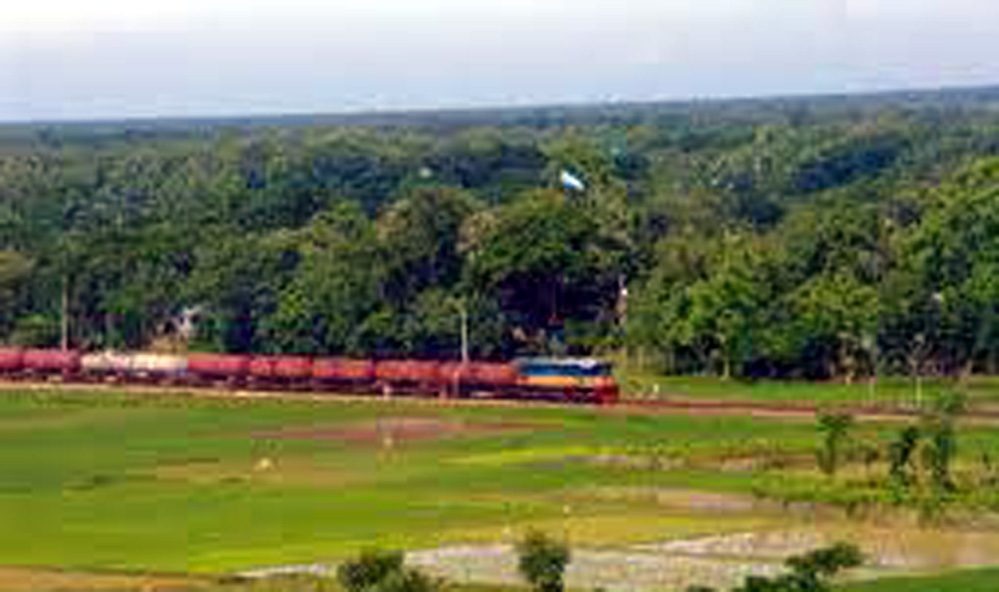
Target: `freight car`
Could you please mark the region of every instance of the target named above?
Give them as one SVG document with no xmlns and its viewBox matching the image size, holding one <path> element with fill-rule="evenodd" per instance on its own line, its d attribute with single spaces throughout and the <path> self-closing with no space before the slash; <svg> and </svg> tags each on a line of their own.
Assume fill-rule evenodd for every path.
<svg viewBox="0 0 999 592">
<path fill-rule="evenodd" d="M 455 398 L 470 397 L 539 398 L 603 404 L 616 402 L 619 390 L 607 362 L 588 359 L 525 358 L 509 363 L 479 362 L 445 362 L 421 360 L 363 360 L 323 357 L 271 355 L 242 355 L 193 353 L 185 356 L 142 353 L 104 352 L 83 354 L 73 351 L 34 349 L 0 348 L 0 377 L 29 379 L 59 377 L 66 381 L 150 382 L 155 384 L 222 385 L 230 387 L 352 392 L 426 394 Z"/>
</svg>

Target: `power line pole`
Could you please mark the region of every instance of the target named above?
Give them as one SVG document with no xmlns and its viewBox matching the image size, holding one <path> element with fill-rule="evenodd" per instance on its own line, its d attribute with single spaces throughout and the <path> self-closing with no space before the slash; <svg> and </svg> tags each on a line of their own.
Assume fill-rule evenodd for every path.
<svg viewBox="0 0 999 592">
<path fill-rule="evenodd" d="M 463 365 L 469 363 L 468 337 L 468 318 L 467 307 L 464 299 L 459 300 L 459 311 L 461 319 L 461 356 Z"/>
<path fill-rule="evenodd" d="M 61 349 L 66 352 L 69 348 L 69 308 L 68 277 L 65 273 L 63 277 L 61 299 L 61 317 L 60 321 L 61 343 Z"/>
</svg>

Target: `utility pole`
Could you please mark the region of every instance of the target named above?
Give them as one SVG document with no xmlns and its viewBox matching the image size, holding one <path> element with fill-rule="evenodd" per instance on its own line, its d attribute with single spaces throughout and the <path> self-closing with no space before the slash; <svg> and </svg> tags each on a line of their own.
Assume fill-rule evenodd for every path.
<svg viewBox="0 0 999 592">
<path fill-rule="evenodd" d="M 69 346 L 69 308 L 68 277 L 65 273 L 63 277 L 61 299 L 61 317 L 60 321 L 61 337 L 61 349 L 68 352 Z"/>
<path fill-rule="evenodd" d="M 622 340 L 621 342 L 623 346 L 625 359 L 630 362 L 629 350 L 627 339 L 627 306 L 628 294 L 627 281 L 625 275 L 621 274 L 618 278 L 618 295 L 616 304 L 616 308 L 619 334 Z"/>
<path fill-rule="evenodd" d="M 461 321 L 461 357 L 463 365 L 469 363 L 468 337 L 468 316 L 466 303 L 463 297 L 459 302 L 459 310 Z"/>
<path fill-rule="evenodd" d="M 461 362 L 466 365 L 469 361 L 469 338 L 467 300 L 466 296 L 452 297 L 447 301 L 448 307 L 452 307 L 459 313 L 460 348 Z"/>
<path fill-rule="evenodd" d="M 629 294 L 627 286 L 627 280 L 625 275 L 621 274 L 618 279 L 618 288 L 617 311 L 619 324 L 623 331 L 627 324 L 627 302 Z"/>
</svg>

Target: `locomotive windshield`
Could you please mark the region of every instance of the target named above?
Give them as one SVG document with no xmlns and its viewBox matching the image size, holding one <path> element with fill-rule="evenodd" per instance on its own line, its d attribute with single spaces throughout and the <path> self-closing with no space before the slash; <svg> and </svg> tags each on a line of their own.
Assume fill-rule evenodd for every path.
<svg viewBox="0 0 999 592">
<path fill-rule="evenodd" d="M 610 363 L 602 361 L 589 359 L 545 359 L 537 358 L 518 360 L 516 363 L 523 375 L 529 376 L 610 376 L 612 368 Z"/>
</svg>

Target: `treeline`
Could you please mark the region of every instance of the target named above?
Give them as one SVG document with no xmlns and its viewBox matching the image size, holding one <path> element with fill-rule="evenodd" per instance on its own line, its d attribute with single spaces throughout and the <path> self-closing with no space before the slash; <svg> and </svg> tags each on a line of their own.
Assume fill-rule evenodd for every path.
<svg viewBox="0 0 999 592">
<path fill-rule="evenodd" d="M 999 360 L 999 159 L 999 97 L 984 91 L 859 98 L 499 112 L 490 126 L 467 114 L 421 115 L 389 125 L 206 123 L 80 125 L 0 128 L 0 340 L 20 345 L 57 345 L 64 335 L 77 348 L 165 348 L 451 358 L 459 356 L 462 317 L 466 317 L 472 356 L 499 359 L 527 353 L 623 353 L 659 370 L 751 376 L 853 377 L 879 371 L 952 373 L 995 370 Z M 581 176 L 588 188 L 567 193 L 557 186 L 562 169 Z M 180 339 L 187 318 L 195 319 L 193 338 Z"/>
</svg>

